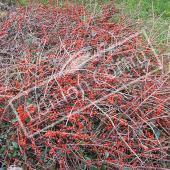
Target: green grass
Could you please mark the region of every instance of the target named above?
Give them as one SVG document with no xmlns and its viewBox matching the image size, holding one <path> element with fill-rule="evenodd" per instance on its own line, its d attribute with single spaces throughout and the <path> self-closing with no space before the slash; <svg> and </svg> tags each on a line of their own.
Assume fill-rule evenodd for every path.
<svg viewBox="0 0 170 170">
<path fill-rule="evenodd" d="M 141 17 L 144 17 L 142 18 L 147 19 L 149 17 L 152 12 L 152 1 L 153 1 L 154 13 L 158 16 L 162 14 L 163 13 L 164 13 L 162 17 L 169 20 L 170 16 L 170 2 L 169 0 L 115 0 L 116 3 L 120 4 L 124 2 L 126 7 L 129 12 L 133 12 L 134 9 L 136 9 L 140 2 L 140 10 L 139 10 Z M 149 16 L 148 15 L 149 13 Z"/>
<path fill-rule="evenodd" d="M 138 21 L 143 23 L 139 25 L 139 29 L 145 28 L 147 33 L 147 34 L 154 44 L 158 45 L 161 47 L 162 45 L 170 42 L 170 38 L 168 35 L 169 26 L 170 18 L 170 1 L 168 0 L 115 0 L 116 4 L 117 4 L 116 7 L 120 9 L 120 16 L 122 15 L 126 15 L 130 18 L 131 14 L 133 17 L 134 21 Z"/>
</svg>

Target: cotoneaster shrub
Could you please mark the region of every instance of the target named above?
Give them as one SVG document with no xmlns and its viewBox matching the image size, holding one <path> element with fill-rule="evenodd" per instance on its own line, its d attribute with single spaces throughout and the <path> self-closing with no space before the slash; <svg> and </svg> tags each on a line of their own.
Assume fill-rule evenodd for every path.
<svg viewBox="0 0 170 170">
<path fill-rule="evenodd" d="M 65 169 L 76 170 L 121 169 L 125 170 L 136 169 L 166 169 L 170 168 L 169 158 L 170 160 L 169 137 L 170 132 L 169 109 L 170 102 L 169 95 L 169 71 L 159 69 L 159 60 L 155 56 L 152 49 L 144 35 L 137 30 L 137 24 L 125 22 L 125 16 L 120 17 L 121 22 L 118 26 L 116 16 L 119 11 L 115 8 L 113 3 L 105 6 L 101 5 L 101 11 L 88 13 L 84 6 L 78 6 L 69 4 L 63 5 L 58 3 L 57 5 L 20 7 L 12 17 L 2 21 L 0 33 L 1 62 L 0 67 L 0 100 L 1 134 L 0 138 L 2 147 L 0 151 L 1 167 L 4 169 L 13 163 L 26 169 Z"/>
</svg>

